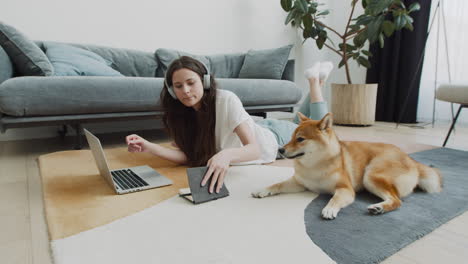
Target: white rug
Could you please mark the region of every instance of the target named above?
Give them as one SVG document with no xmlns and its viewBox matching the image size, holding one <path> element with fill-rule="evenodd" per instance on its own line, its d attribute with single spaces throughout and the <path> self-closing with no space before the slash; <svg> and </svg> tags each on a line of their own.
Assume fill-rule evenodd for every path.
<svg viewBox="0 0 468 264">
<path fill-rule="evenodd" d="M 268 166 L 242 166 L 230 168 L 225 181 L 231 195 L 226 198 L 198 205 L 194 205 L 181 197 L 174 197 L 145 210 L 103 226 L 62 239 L 50 241 L 55 264 L 110 263 L 114 264 L 123 263 L 243 263 L 335 263 L 322 250 L 313 243 L 307 234 L 304 223 L 304 209 L 316 195 L 308 192 L 282 195 L 260 199 L 250 197 L 250 192 L 288 178 L 293 174 L 293 168 Z"/>
</svg>

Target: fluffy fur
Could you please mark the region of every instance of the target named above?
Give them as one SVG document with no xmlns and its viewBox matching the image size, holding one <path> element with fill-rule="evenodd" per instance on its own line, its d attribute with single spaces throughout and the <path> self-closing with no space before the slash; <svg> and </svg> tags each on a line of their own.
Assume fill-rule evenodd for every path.
<svg viewBox="0 0 468 264">
<path fill-rule="evenodd" d="M 401 204 L 401 198 L 410 194 L 416 186 L 427 192 L 440 192 L 442 188 L 442 178 L 438 170 L 415 161 L 397 147 L 391 144 L 364 142 L 340 141 L 332 129 L 332 114 L 328 113 L 321 121 L 312 120 L 298 112 L 301 122 L 295 131 L 290 142 L 279 151 L 287 158 L 295 159 L 295 174 L 287 180 L 270 186 L 265 189 L 252 193 L 252 197 L 261 198 L 282 193 L 301 192 L 307 190 L 317 193 L 329 193 L 334 195 L 322 211 L 322 217 L 326 219 L 335 219 L 339 211 L 353 202 L 355 197 L 355 192 L 365 189 L 379 197 L 384 201 L 367 206 L 370 214 L 379 214 L 397 209 Z"/>
</svg>

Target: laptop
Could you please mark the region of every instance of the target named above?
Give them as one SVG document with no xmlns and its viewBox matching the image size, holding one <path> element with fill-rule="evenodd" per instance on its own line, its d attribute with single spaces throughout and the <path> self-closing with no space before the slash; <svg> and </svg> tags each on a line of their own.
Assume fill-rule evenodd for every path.
<svg viewBox="0 0 468 264">
<path fill-rule="evenodd" d="M 98 138 L 86 129 L 84 129 L 85 135 L 93 155 L 100 174 L 117 194 L 122 194 L 139 191 L 164 186 L 171 185 L 173 182 L 156 171 L 147 165 L 115 170 L 110 170 L 101 144 Z"/>
<path fill-rule="evenodd" d="M 198 204 L 206 202 L 215 200 L 229 196 L 229 192 L 224 183 L 223 184 L 219 192 L 219 193 L 214 192 L 209 194 L 209 189 L 211 178 L 202 188 L 201 182 L 207 171 L 209 167 L 196 167 L 192 168 L 187 168 L 187 175 L 189 184 L 189 188 L 179 189 L 179 195 L 195 204 Z"/>
</svg>

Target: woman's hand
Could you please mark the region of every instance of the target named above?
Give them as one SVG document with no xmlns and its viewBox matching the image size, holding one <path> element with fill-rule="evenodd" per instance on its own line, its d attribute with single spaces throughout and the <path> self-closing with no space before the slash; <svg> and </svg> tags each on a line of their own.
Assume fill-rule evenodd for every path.
<svg viewBox="0 0 468 264">
<path fill-rule="evenodd" d="M 219 192 L 223 184 L 225 175 L 229 167 L 231 160 L 231 156 L 228 150 L 223 150 L 214 155 L 211 159 L 207 162 L 208 170 L 203 179 L 200 185 L 204 186 L 211 177 L 211 183 L 209 188 L 209 192 L 212 193 L 216 184 L 216 193 L 220 193 Z"/>
<path fill-rule="evenodd" d="M 139 152 L 148 152 L 149 150 L 148 148 L 149 142 L 143 138 L 135 134 L 133 134 L 126 137 L 126 142 L 128 146 L 128 151 L 132 153 Z"/>
</svg>

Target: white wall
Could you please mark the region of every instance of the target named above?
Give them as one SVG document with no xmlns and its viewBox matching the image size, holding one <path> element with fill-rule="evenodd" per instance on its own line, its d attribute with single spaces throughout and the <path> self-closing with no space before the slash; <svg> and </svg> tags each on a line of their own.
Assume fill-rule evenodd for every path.
<svg viewBox="0 0 468 264">
<path fill-rule="evenodd" d="M 466 65 L 468 54 L 466 47 L 468 44 L 468 34 L 466 34 L 466 29 L 468 25 L 468 17 L 465 16 L 468 9 L 468 4 L 466 0 L 451 0 L 449 5 L 446 1 L 442 1 L 445 16 L 446 28 L 445 32 L 441 17 L 440 23 L 440 28 L 438 16 L 436 16 L 433 27 L 428 38 L 422 73 L 418 105 L 418 120 L 422 122 L 432 122 L 434 106 L 434 91 L 441 83 L 449 83 L 449 66 L 448 62 L 450 62 L 450 70 L 452 83 L 459 83 L 468 84 L 468 69 Z M 451 103 L 435 100 L 435 113 L 434 117 L 436 123 L 450 123 L 452 118 Z M 465 110 L 461 112 L 458 122 L 468 124 L 468 115 Z M 432 6 L 430 22 L 432 21 L 438 1 L 433 1 Z M 454 113 L 455 115 L 459 105 L 454 104 Z M 446 33 L 448 46 L 445 45 L 445 38 L 444 33 Z"/>
</svg>

